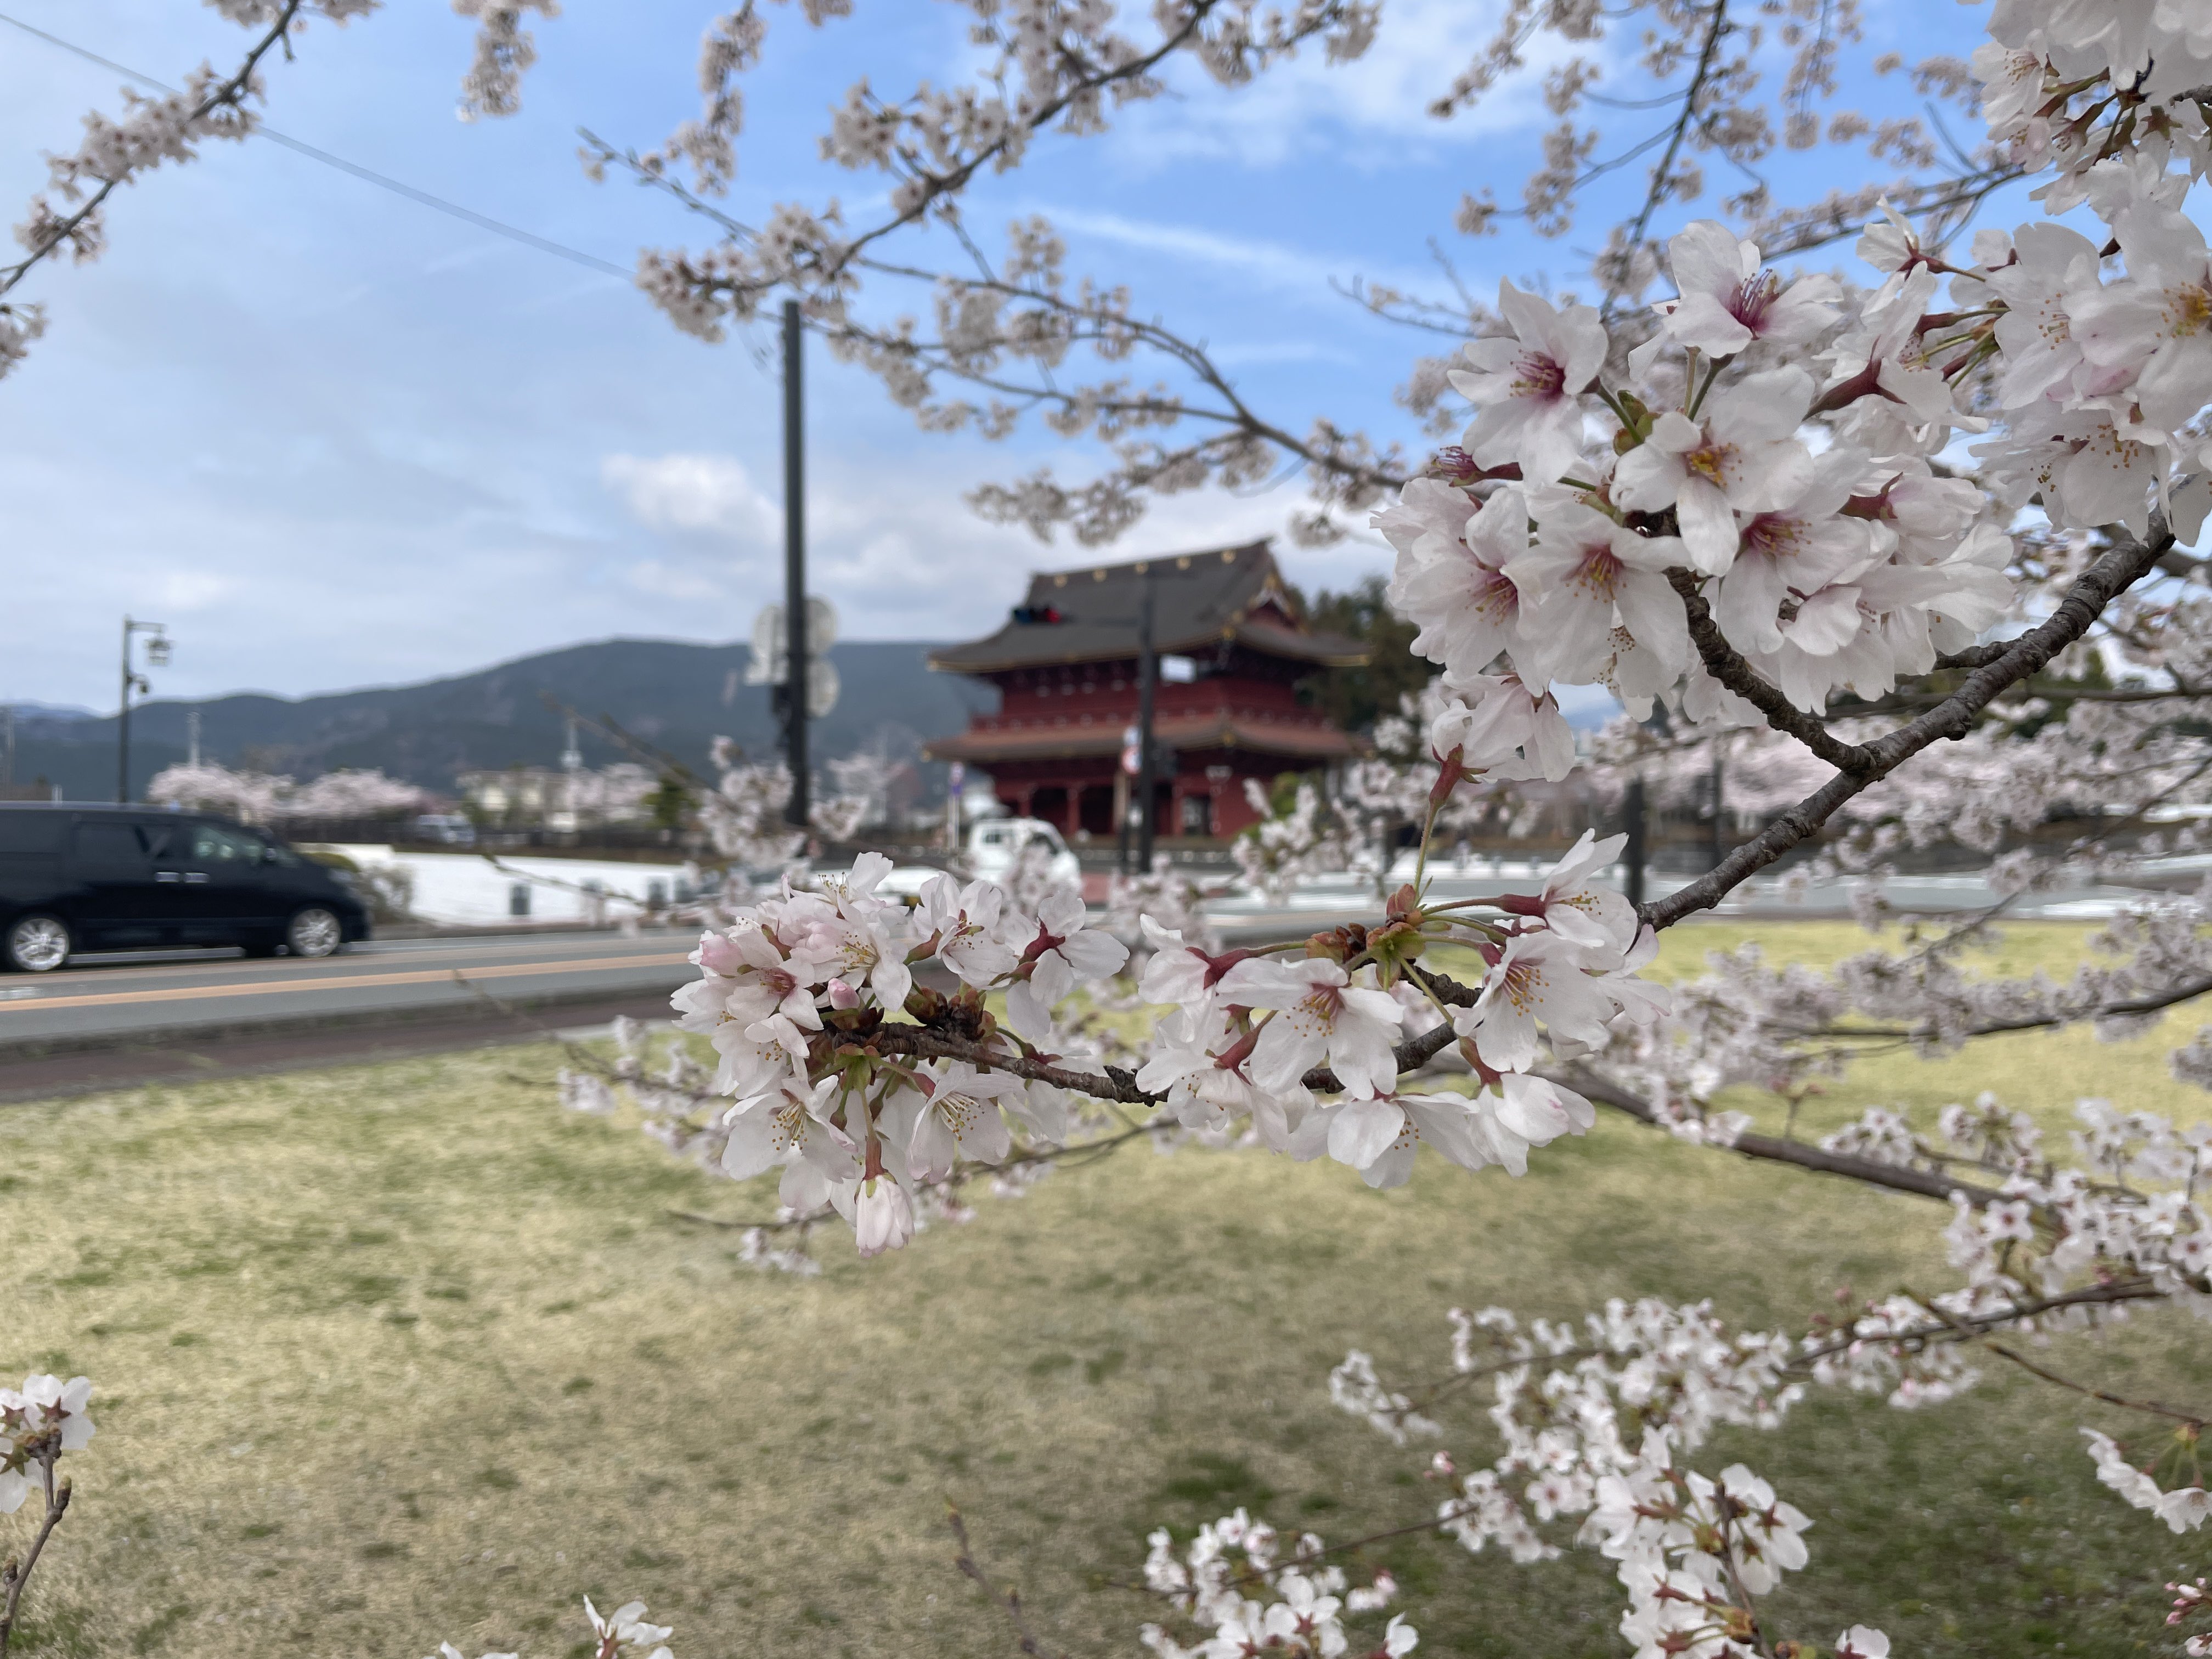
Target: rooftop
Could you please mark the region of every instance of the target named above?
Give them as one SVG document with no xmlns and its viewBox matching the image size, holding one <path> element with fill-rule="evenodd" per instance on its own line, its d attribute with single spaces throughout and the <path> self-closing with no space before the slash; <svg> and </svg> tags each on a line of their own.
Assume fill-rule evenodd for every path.
<svg viewBox="0 0 2212 1659">
<path fill-rule="evenodd" d="M 1155 649 L 1160 653 L 1187 653 L 1231 641 L 1269 655 L 1302 659 L 1320 666 L 1358 666 L 1368 659 L 1365 646 L 1346 636 L 1312 632 L 1297 622 L 1268 544 L 1264 540 L 1239 547 L 1159 556 L 1079 570 L 1034 574 L 1019 610 L 1058 620 L 1009 621 L 988 637 L 933 652 L 929 666 L 950 672 L 988 673 L 1042 665 L 1130 659 L 1138 655 L 1138 618 L 1143 583 L 1152 582 Z"/>
</svg>

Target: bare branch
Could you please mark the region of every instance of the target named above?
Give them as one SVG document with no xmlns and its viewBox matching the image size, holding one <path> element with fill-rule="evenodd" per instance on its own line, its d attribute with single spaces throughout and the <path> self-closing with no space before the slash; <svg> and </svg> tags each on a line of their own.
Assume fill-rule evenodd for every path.
<svg viewBox="0 0 2212 1659">
<path fill-rule="evenodd" d="M 5 1659 L 15 1626 L 21 1597 L 46 1544 L 68 1509 L 73 1492 L 67 1480 L 57 1484 L 54 1474 L 55 1453 L 49 1451 L 41 1461 L 44 1511 L 40 1526 L 21 1561 L 10 1559 L 0 1565 L 0 1595 L 4 1595 L 4 1601 L 0 1601 L 0 1659 Z"/>
<path fill-rule="evenodd" d="M 1012 1585 L 1001 1588 L 994 1585 L 975 1560 L 963 1518 L 958 1510 L 949 1503 L 946 1506 L 946 1523 L 958 1547 L 954 1563 L 962 1574 L 976 1584 L 994 1604 L 1004 1608 L 1013 1626 L 1018 1650 L 1032 1659 L 1066 1659 L 1043 1646 L 1030 1627 L 1018 1590 Z"/>
<path fill-rule="evenodd" d="M 1662 928 L 1716 903 L 1749 877 L 1818 831 L 1844 804 L 1936 741 L 1963 736 L 1981 710 L 2010 685 L 2039 672 L 2058 652 L 2083 635 L 2110 602 L 2157 567 L 2160 558 L 2174 543 L 2173 532 L 2162 518 L 2154 515 L 2148 538 L 2113 546 L 2078 578 L 2053 614 L 2040 625 L 2006 643 L 2004 651 L 1974 672 L 1959 690 L 1928 713 L 1865 746 L 1868 759 L 1863 769 L 1844 771 L 1723 860 L 1712 871 L 1664 898 L 1643 907 L 1641 914 L 1649 925 Z"/>
<path fill-rule="evenodd" d="M 1784 1164 L 1814 1172 L 1841 1176 L 1865 1184 L 1947 1201 L 1955 1193 L 1978 1205 L 2002 1200 L 2002 1193 L 1938 1172 L 1921 1170 L 1826 1150 L 1802 1141 L 1747 1132 L 1728 1144 L 1724 1149 L 1759 1161 Z M 1585 1067 L 1573 1065 L 1539 1074 L 1652 1127 L 1666 1127 L 1650 1105 L 1638 1096 Z"/>
</svg>

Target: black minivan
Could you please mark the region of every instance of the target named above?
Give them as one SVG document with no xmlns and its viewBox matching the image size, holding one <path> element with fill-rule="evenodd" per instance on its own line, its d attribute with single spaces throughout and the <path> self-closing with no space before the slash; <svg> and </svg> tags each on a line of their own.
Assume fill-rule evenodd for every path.
<svg viewBox="0 0 2212 1659">
<path fill-rule="evenodd" d="M 68 803 L 0 803 L 0 966 L 33 973 L 52 971 L 76 951 L 240 945 L 250 954 L 324 957 L 369 935 L 368 910 L 339 876 L 261 830 L 204 813 Z"/>
</svg>

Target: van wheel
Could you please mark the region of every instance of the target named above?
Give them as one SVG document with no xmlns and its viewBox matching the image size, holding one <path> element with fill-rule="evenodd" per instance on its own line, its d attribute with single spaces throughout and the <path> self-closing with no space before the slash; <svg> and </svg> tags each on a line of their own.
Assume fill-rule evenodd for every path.
<svg viewBox="0 0 2212 1659">
<path fill-rule="evenodd" d="M 64 964 L 75 945 L 69 925 L 58 917 L 46 913 L 35 913 L 18 918 L 9 928 L 0 956 L 4 956 L 6 965 L 21 972 L 39 973 L 52 971 Z"/>
<path fill-rule="evenodd" d="M 334 954 L 343 943 L 343 927 L 336 914 L 322 907 L 307 907 L 293 915 L 286 930 L 285 943 L 291 955 L 300 957 L 324 957 Z"/>
</svg>

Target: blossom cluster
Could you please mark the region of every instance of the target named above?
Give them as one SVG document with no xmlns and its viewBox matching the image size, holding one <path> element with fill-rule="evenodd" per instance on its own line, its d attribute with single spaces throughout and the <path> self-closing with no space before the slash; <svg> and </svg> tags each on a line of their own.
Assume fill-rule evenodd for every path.
<svg viewBox="0 0 2212 1659">
<path fill-rule="evenodd" d="M 1168 1014 L 1156 1019 L 1132 1079 L 1100 1074 L 1104 1045 L 1083 1030 L 1091 1002 L 1113 996 L 1131 951 L 1069 886 L 1024 895 L 995 881 L 932 878 L 912 906 L 878 892 L 890 861 L 865 854 L 845 876 L 781 888 L 704 935 L 692 958 L 703 972 L 674 996 L 683 1029 L 708 1036 L 718 1058 L 710 1088 L 736 1101 L 706 1124 L 690 1115 L 697 1091 L 678 1089 L 681 1139 L 710 1145 L 722 1173 L 741 1179 L 779 1170 L 782 1205 L 795 1217 L 833 1208 L 853 1224 L 866 1255 L 904 1243 L 917 1224 L 917 1200 L 969 1167 L 1002 1168 L 1016 1147 L 1052 1147 L 1067 1138 L 1070 1092 L 1158 1108 L 1182 1129 L 1218 1136 L 1239 1123 L 1266 1147 L 1304 1160 L 1327 1154 L 1380 1187 L 1406 1181 L 1422 1144 L 1462 1166 L 1525 1171 L 1530 1150 L 1593 1122 L 1587 1100 L 1532 1071 L 1543 1050 L 1569 1055 L 1603 1046 L 1612 1024 L 1656 1018 L 1664 994 L 1636 976 L 1656 945 L 1618 892 L 1595 880 L 1620 848 L 1586 835 L 1536 892 L 1484 902 L 1488 918 L 1449 904 L 1425 910 L 1410 886 L 1396 896 L 1384 926 L 1331 932 L 1273 950 L 1208 951 L 1208 939 L 1163 926 L 1134 890 L 1123 896 L 1146 954 L 1133 997 Z M 1479 1084 L 1474 1094 L 1401 1091 L 1400 1043 L 1425 1038 L 1429 1054 L 1456 1042 Z M 1433 978 L 1419 959 L 1454 945 L 1480 971 L 1475 987 Z M 611 1101 L 604 1084 L 574 1083 L 575 1103 L 602 1109 Z M 1192 921 L 1188 894 L 1161 906 L 1170 920 Z"/>
<path fill-rule="evenodd" d="M 1139 1639 L 1159 1659 L 1243 1659 L 1261 1650 L 1294 1659 L 1334 1659 L 1356 1653 L 1358 1659 L 1401 1659 L 1419 1646 L 1419 1633 L 1402 1614 L 1393 1614 L 1373 1647 L 1354 1648 L 1344 1619 L 1384 1609 L 1397 1597 L 1396 1580 L 1386 1571 L 1377 1571 L 1365 1585 L 1352 1586 L 1341 1565 L 1324 1564 L 1328 1548 L 1320 1537 L 1304 1533 L 1285 1559 L 1281 1537 L 1273 1528 L 1239 1510 L 1203 1527 L 1180 1553 L 1171 1533 L 1164 1528 L 1152 1532 L 1144 1571 L 1146 1587 L 1167 1600 L 1181 1617 L 1209 1634 L 1186 1644 L 1158 1623 L 1143 1626 Z"/>
<path fill-rule="evenodd" d="M 1389 1385 L 1365 1352 L 1353 1351 L 1329 1377 L 1334 1401 L 1400 1443 L 1447 1433 L 1437 1407 L 1470 1388 L 1486 1390 L 1498 1454 L 1470 1468 L 1439 1450 L 1427 1473 L 1449 1488 L 1437 1509 L 1437 1525 L 1472 1552 L 1493 1545 L 1525 1563 L 1559 1553 L 1547 1524 L 1582 1516 L 1576 1540 L 1619 1561 L 1628 1601 L 1621 1628 L 1643 1653 L 1760 1651 L 1754 1599 L 1804 1563 L 1804 1518 L 1741 1464 L 1711 1479 L 1681 1465 L 1723 1425 L 1778 1429 L 1815 1386 L 1876 1394 L 1900 1409 L 1951 1401 L 1978 1381 L 1970 1358 L 1982 1338 L 2011 1330 L 2046 1340 L 2154 1301 L 2212 1318 L 2212 1218 L 2196 1200 L 2212 1125 L 2180 1128 L 2157 1116 L 2083 1100 L 2069 1141 L 2078 1165 L 2056 1165 L 2034 1121 L 1990 1095 L 1941 1109 L 1939 1144 L 1918 1135 L 1903 1109 L 1875 1108 L 1824 1142 L 1825 1150 L 1867 1164 L 1941 1172 L 1963 1164 L 1994 1187 L 1950 1182 L 1949 1261 L 1964 1282 L 1934 1297 L 1900 1291 L 1810 1319 L 1798 1332 L 1730 1330 L 1711 1305 L 1614 1301 L 1577 1323 L 1522 1320 L 1507 1310 L 1451 1310 L 1451 1375 L 1412 1391 Z M 2183 1420 L 2147 1464 L 2103 1431 L 2084 1427 L 2087 1449 L 2105 1485 L 2179 1534 L 2212 1520 L 2212 1504 L 2195 1450 L 2201 1424 L 2177 1408 L 2137 1404 L 2135 1410 Z M 1854 1626 L 1839 1650 L 1887 1652 L 1881 1632 Z"/>
<path fill-rule="evenodd" d="M 665 1642 L 673 1627 L 653 1625 L 646 1620 L 647 1606 L 643 1601 L 632 1601 L 603 1615 L 589 1597 L 584 1598 L 584 1608 L 592 1640 L 578 1647 L 578 1653 L 588 1653 L 591 1659 L 671 1659 L 672 1650 Z M 463 1651 L 449 1642 L 442 1642 L 430 1659 L 465 1659 Z M 520 1659 L 516 1654 L 485 1652 L 480 1659 Z"/>
<path fill-rule="evenodd" d="M 1648 1298 L 1632 1304 L 1614 1300 L 1577 1326 L 1535 1319 L 1524 1329 L 1509 1310 L 1453 1310 L 1453 1380 L 1428 1392 L 1437 1399 L 1456 1384 L 1488 1382 L 1493 1400 L 1487 1414 L 1504 1449 L 1489 1464 L 1463 1469 L 1448 1451 L 1434 1454 L 1427 1474 L 1449 1488 L 1437 1510 L 1439 1528 L 1476 1553 L 1494 1544 L 1519 1563 L 1541 1561 L 1561 1553 L 1545 1528 L 1580 1516 L 1572 1540 L 1613 1560 L 1627 1601 L 1619 1627 L 1640 1655 L 1747 1656 L 1772 1650 L 1755 1603 L 1806 1564 L 1808 1518 L 1742 1463 L 1709 1476 L 1679 1462 L 1724 1425 L 1774 1428 L 1805 1395 L 1808 1382 L 1791 1376 L 1799 1346 L 1781 1334 L 1729 1333 L 1707 1304 L 1678 1307 Z M 1410 1399 L 1382 1388 L 1367 1356 L 1354 1352 L 1330 1378 L 1336 1401 L 1402 1443 L 1407 1432 L 1442 1435 L 1441 1425 L 1413 1412 Z M 1881 1632 L 1856 1626 L 1838 1639 L 1838 1650 L 1875 1656 L 1888 1651 Z"/>
<path fill-rule="evenodd" d="M 52 1375 L 34 1374 L 27 1377 L 21 1390 L 0 1389 L 0 1514 L 12 1513 L 21 1506 L 32 1491 L 45 1480 L 61 1454 L 81 1449 L 92 1439 L 95 1429 L 87 1410 L 93 1385 L 82 1376 L 65 1382 Z"/>
<path fill-rule="evenodd" d="M 343 817 L 388 816 L 421 810 L 427 803 L 426 792 L 417 786 L 389 777 L 380 770 L 340 769 L 299 785 L 291 776 L 233 769 L 212 763 L 172 765 L 155 774 L 146 787 L 148 801 L 225 812 L 249 822 L 264 822 L 290 817 Z"/>
</svg>

